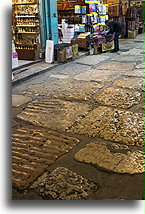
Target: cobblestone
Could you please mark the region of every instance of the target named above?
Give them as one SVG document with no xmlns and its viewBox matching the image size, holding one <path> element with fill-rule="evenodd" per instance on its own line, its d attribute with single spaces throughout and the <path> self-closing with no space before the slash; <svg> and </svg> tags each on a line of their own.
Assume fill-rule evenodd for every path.
<svg viewBox="0 0 145 214">
<path fill-rule="evenodd" d="M 27 188 L 30 184 L 32 182 L 47 168 L 47 166 L 52 164 L 61 156 L 66 153 L 79 143 L 79 140 L 76 138 L 63 135 L 53 131 L 46 131 L 37 129 L 19 128 L 13 133 L 12 148 L 12 179 L 13 185 L 17 187 L 18 188 L 23 189 Z"/>
<path fill-rule="evenodd" d="M 131 78 L 126 77 L 121 80 L 116 80 L 113 85 L 119 87 L 126 89 L 131 89 L 140 91 L 144 91 L 144 82 L 143 78 L 135 78 L 129 77 Z"/>
<path fill-rule="evenodd" d="M 113 71 L 113 69 L 110 73 L 110 70 L 100 70 L 94 69 L 94 70 L 80 74 L 75 76 L 74 79 L 80 81 L 93 81 L 106 82 L 115 80 L 120 75 L 117 71 Z"/>
<path fill-rule="evenodd" d="M 118 173 L 127 173 L 131 174 L 142 173 L 144 172 L 144 155 L 143 151 L 137 150 L 134 151 L 130 150 L 128 146 L 124 146 L 117 144 L 102 143 L 96 142 L 97 143 L 92 143 L 87 145 L 86 147 L 82 149 L 75 155 L 75 159 L 81 162 L 90 163 L 100 167 L 106 170 L 109 170 Z"/>
<path fill-rule="evenodd" d="M 22 106 L 22 105 L 32 101 L 32 99 L 30 97 L 21 95 L 12 94 L 12 107 L 16 107 L 14 108 L 18 107 Z"/>
<path fill-rule="evenodd" d="M 118 71 L 124 71 L 133 70 L 135 67 L 136 63 L 128 62 L 129 63 L 121 62 L 115 62 L 115 61 L 110 63 L 110 61 L 105 63 L 104 63 L 96 67 L 98 70 L 110 70 L 110 72 L 115 71 L 115 70 Z"/>
<path fill-rule="evenodd" d="M 78 120 L 79 117 L 86 114 L 89 110 L 89 105 L 87 104 L 83 104 L 75 102 L 64 101 L 60 100 L 51 100 L 43 99 L 41 100 L 36 100 L 30 103 L 27 108 L 20 113 L 17 117 L 17 118 L 28 122 L 34 125 L 35 125 L 56 130 L 64 131 L 68 129 L 74 122 Z"/>
<path fill-rule="evenodd" d="M 106 140 L 122 143 L 130 145 L 142 146 L 143 148 L 144 142 L 144 135 L 143 131 L 144 125 L 143 114 L 139 113 L 134 113 L 132 112 L 113 109 L 106 107 L 100 106 L 89 113 L 81 120 L 74 126 L 70 129 L 71 132 L 92 137 L 98 137 L 102 138 Z"/>
<path fill-rule="evenodd" d="M 87 82 L 75 81 L 69 81 L 65 80 L 61 81 L 62 80 L 57 80 L 55 81 L 48 81 L 44 83 L 40 84 L 32 85 L 28 87 L 28 92 L 36 95 L 54 98 L 58 98 L 63 99 L 61 98 L 68 100 L 86 100 L 90 99 L 93 94 L 99 91 L 99 90 L 104 86 L 98 83 Z"/>
<path fill-rule="evenodd" d="M 133 77 L 144 77 L 144 70 L 142 69 L 136 69 L 132 71 L 128 71 L 123 74 L 124 76 Z"/>
<path fill-rule="evenodd" d="M 46 172 L 43 176 L 38 179 L 31 187 L 31 188 L 35 189 L 35 191 L 41 195 L 45 198 L 46 198 L 50 195 L 56 200 L 87 200 L 90 194 L 91 194 L 98 189 L 96 184 L 71 171 L 66 168 L 62 167 L 59 167 L 50 174 Z"/>
<path fill-rule="evenodd" d="M 107 88 L 102 92 L 94 96 L 95 101 L 99 103 L 100 104 L 108 106 L 112 106 L 120 108 L 122 108 L 126 109 L 131 107 L 136 104 L 139 104 L 139 102 L 141 99 L 141 94 L 138 92 L 131 92 L 127 90 L 121 89 Z"/>
<path fill-rule="evenodd" d="M 90 65 L 93 66 L 91 65 L 96 65 L 103 61 L 104 61 L 110 57 L 108 56 L 101 55 L 101 58 L 100 55 L 90 55 L 92 56 L 87 56 L 82 58 L 75 61 L 76 62 L 80 64 Z"/>
</svg>

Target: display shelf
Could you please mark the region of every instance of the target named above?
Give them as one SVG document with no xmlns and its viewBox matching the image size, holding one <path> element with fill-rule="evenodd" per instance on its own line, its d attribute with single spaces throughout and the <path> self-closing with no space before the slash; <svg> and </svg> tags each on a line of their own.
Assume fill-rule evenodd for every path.
<svg viewBox="0 0 145 214">
<path fill-rule="evenodd" d="M 14 3 L 12 4 L 13 6 L 18 5 L 31 5 L 38 4 L 38 2 L 30 2 L 26 3 Z"/>
<path fill-rule="evenodd" d="M 16 52 L 17 50 L 19 59 L 30 60 L 35 60 L 38 56 L 39 58 L 39 53 L 41 48 L 39 36 L 40 34 L 39 5 L 38 1 L 30 2 L 24 2 L 24 1 L 21 3 L 14 0 L 13 1 L 13 6 L 14 4 L 13 11 L 13 19 L 15 19 L 13 22 L 13 30 L 14 28 L 13 36 L 16 47 Z"/>
<path fill-rule="evenodd" d="M 41 32 L 16 32 L 19 34 L 39 34 Z"/>
<path fill-rule="evenodd" d="M 39 27 L 39 25 L 16 25 L 16 27 Z"/>
<path fill-rule="evenodd" d="M 36 15 L 29 15 L 31 16 L 27 15 L 26 16 L 24 15 L 20 16 L 22 15 L 19 16 L 17 15 L 14 17 L 19 18 L 36 18 L 34 17 L 38 18 L 37 17 Z"/>
</svg>

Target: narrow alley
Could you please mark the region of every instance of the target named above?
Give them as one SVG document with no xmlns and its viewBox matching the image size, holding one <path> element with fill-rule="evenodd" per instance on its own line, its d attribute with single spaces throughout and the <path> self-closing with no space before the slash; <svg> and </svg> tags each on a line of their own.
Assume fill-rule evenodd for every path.
<svg viewBox="0 0 145 214">
<path fill-rule="evenodd" d="M 143 118 L 144 64 L 143 33 L 134 39 L 124 39 L 120 40 L 120 51 L 116 53 L 112 53 L 108 52 L 96 55 L 83 55 L 75 60 L 64 64 L 50 65 L 44 62 L 40 62 L 29 66 L 24 73 L 15 72 L 12 91 L 13 122 L 12 145 L 12 177 L 13 191 L 12 196 L 14 200 L 125 200 L 136 200 L 143 199 L 143 183 L 144 161 L 143 144 L 144 146 L 143 131 L 144 122 Z"/>
</svg>

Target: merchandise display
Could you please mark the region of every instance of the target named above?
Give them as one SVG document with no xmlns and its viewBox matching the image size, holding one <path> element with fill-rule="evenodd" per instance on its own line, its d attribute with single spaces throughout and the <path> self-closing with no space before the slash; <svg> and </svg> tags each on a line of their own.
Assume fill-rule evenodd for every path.
<svg viewBox="0 0 145 214">
<path fill-rule="evenodd" d="M 28 1 L 20 0 L 13 0 L 12 2 L 13 10 L 12 8 L 13 17 L 12 21 L 13 27 L 13 39 L 15 44 L 16 50 L 18 53 L 19 59 L 32 60 L 39 58 L 40 44 L 40 33 L 39 14 L 39 6 L 38 1 L 34 0 L 26 0 Z"/>
<path fill-rule="evenodd" d="M 48 19 L 44 20 L 46 16 L 46 7 L 48 10 L 48 5 L 44 4 L 44 6 L 40 0 L 12 0 L 12 37 L 15 48 L 15 53 L 13 53 L 13 58 L 21 60 L 29 60 L 33 61 L 40 58 L 40 54 L 43 58 L 42 53 L 46 53 L 46 40 L 53 40 L 55 44 L 69 45 L 69 47 L 62 48 L 58 47 L 57 55 L 55 50 L 54 55 L 56 54 L 57 61 L 65 61 L 78 57 L 78 48 L 88 51 L 92 54 L 98 54 L 107 47 L 111 47 L 109 43 L 113 41 L 114 35 L 105 36 L 109 28 L 105 24 L 105 20 L 121 22 L 122 28 L 122 33 L 119 38 L 135 38 L 138 33 L 143 33 L 144 28 L 143 21 L 143 1 L 127 0 L 55 0 L 56 8 L 53 12 L 53 17 L 50 15 Z M 52 34 L 52 25 L 54 16 L 57 18 L 58 25 Z M 58 56 L 58 52 L 63 53 L 64 57 Z M 56 35 L 58 28 L 58 36 Z"/>
</svg>

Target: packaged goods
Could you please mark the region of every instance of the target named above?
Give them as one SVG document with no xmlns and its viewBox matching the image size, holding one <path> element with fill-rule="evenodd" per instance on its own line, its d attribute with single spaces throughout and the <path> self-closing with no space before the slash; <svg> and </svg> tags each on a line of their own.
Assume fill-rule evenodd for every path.
<svg viewBox="0 0 145 214">
<path fill-rule="evenodd" d="M 52 40 L 46 40 L 46 47 L 45 58 L 45 62 L 50 63 L 52 63 L 54 60 L 54 41 Z"/>
<path fill-rule="evenodd" d="M 87 12 L 87 7 L 86 6 L 82 6 L 81 8 L 81 12 L 82 14 L 86 14 Z"/>
<path fill-rule="evenodd" d="M 66 54 L 66 59 L 71 59 L 72 57 L 72 46 L 69 46 L 65 48 Z"/>
<path fill-rule="evenodd" d="M 77 58 L 78 56 L 78 44 L 73 44 L 72 47 L 72 58 Z"/>
<path fill-rule="evenodd" d="M 67 61 L 66 56 L 66 49 L 64 48 L 62 49 L 57 50 L 57 62 L 62 63 Z"/>
<path fill-rule="evenodd" d="M 75 13 L 77 14 L 81 14 L 81 6 L 79 5 L 75 5 Z"/>
<path fill-rule="evenodd" d="M 110 51 L 114 49 L 114 41 L 110 41 L 112 42 L 103 43 L 102 46 L 102 52 Z"/>
<path fill-rule="evenodd" d="M 135 39 L 136 37 L 136 30 L 132 31 L 129 31 L 128 29 L 128 39 Z"/>
</svg>

